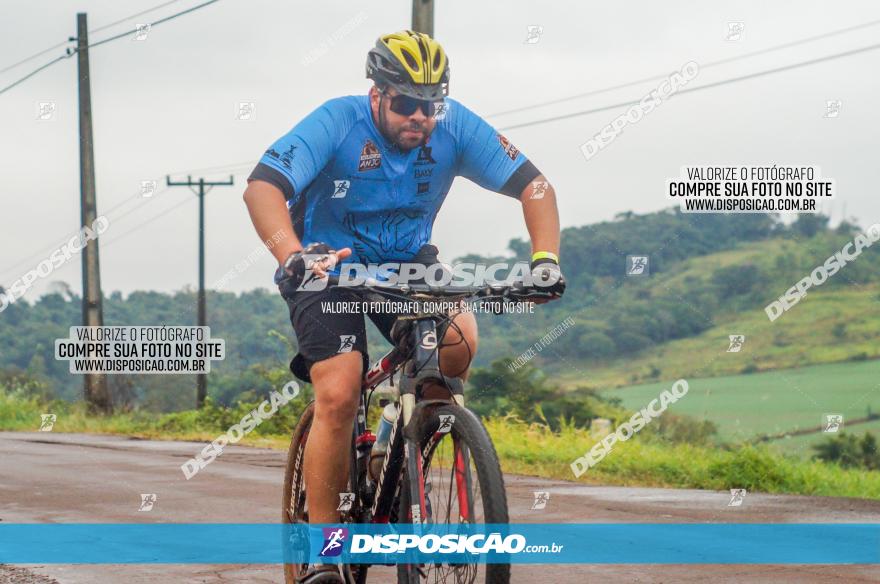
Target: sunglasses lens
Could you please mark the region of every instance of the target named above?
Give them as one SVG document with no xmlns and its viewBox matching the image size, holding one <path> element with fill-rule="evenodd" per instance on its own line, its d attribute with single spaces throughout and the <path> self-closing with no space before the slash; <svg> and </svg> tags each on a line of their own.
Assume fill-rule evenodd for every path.
<svg viewBox="0 0 880 584">
<path fill-rule="evenodd" d="M 427 117 L 432 115 L 433 111 L 433 102 L 418 99 L 403 95 L 397 95 L 392 98 L 390 106 L 391 111 L 400 115 L 409 116 L 413 114 L 417 109 L 421 109 L 422 113 Z"/>
</svg>

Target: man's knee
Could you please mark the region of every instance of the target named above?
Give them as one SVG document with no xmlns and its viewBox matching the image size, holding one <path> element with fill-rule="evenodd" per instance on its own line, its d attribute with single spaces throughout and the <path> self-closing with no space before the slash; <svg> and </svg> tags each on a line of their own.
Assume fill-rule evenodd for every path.
<svg viewBox="0 0 880 584">
<path fill-rule="evenodd" d="M 310 374 L 314 387 L 316 402 L 316 416 L 327 421 L 334 421 L 341 425 L 349 423 L 355 414 L 359 400 L 359 390 L 362 378 L 363 356 L 358 350 L 340 354 L 313 364 L 310 370 Z"/>
<path fill-rule="evenodd" d="M 441 369 L 445 375 L 462 376 L 472 361 L 476 353 L 478 340 L 476 320 L 472 312 L 458 314 L 448 328 L 444 337 L 441 350 Z"/>
</svg>

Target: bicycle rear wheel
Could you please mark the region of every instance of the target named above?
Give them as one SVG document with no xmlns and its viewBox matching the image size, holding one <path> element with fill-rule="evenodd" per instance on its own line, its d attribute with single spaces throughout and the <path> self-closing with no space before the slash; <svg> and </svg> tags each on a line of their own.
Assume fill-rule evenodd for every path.
<svg viewBox="0 0 880 584">
<path fill-rule="evenodd" d="M 417 434 L 421 439 L 422 464 L 425 495 L 425 515 L 423 519 L 426 523 L 495 524 L 506 524 L 509 520 L 503 477 L 494 447 L 481 421 L 470 410 L 451 404 L 435 408 L 422 422 Z M 438 556 L 438 562 L 419 565 L 399 565 L 398 582 L 402 584 L 422 584 L 426 582 L 453 582 L 457 584 L 508 584 L 510 579 L 510 565 L 478 563 L 466 564 L 450 564 Z M 401 488 L 399 515 L 402 522 L 412 522 L 409 478 L 405 473 Z M 446 416 L 453 416 L 450 427 L 442 426 L 442 420 L 451 420 Z"/>
<path fill-rule="evenodd" d="M 298 425 L 294 430 L 288 452 L 283 491 L 282 506 L 282 522 L 286 524 L 303 523 L 307 524 L 309 519 L 304 478 L 303 463 L 305 447 L 314 417 L 314 401 L 306 407 L 300 418 Z M 343 567 L 345 579 L 352 584 L 362 584 L 366 583 L 367 565 L 347 565 Z M 305 571 L 307 563 L 284 563 L 285 584 L 295 584 L 297 577 Z M 307 537 L 305 541 L 289 542 L 284 542 L 284 545 L 308 550 Z"/>
<path fill-rule="evenodd" d="M 308 435 L 314 415 L 314 403 L 310 403 L 306 408 L 300 418 L 299 422 L 293 432 L 288 452 L 283 491 L 282 506 L 282 523 L 288 524 L 301 523 L 308 523 L 308 511 L 306 506 L 305 487 L 303 479 L 303 464 L 304 450 Z M 284 563 L 285 584 L 295 584 L 297 576 L 305 570 L 305 563 Z M 308 541 L 300 541 L 296 543 L 283 542 L 287 545 L 306 546 Z"/>
</svg>

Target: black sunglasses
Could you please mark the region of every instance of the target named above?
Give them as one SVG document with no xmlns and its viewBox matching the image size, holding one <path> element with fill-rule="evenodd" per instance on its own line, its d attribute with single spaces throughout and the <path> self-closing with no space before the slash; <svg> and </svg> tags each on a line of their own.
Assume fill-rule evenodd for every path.
<svg viewBox="0 0 880 584">
<path fill-rule="evenodd" d="M 384 92 L 382 93 L 390 98 L 390 110 L 398 115 L 409 116 L 416 112 L 420 108 L 422 112 L 426 117 L 431 117 L 434 112 L 434 105 L 436 102 L 427 100 L 423 100 L 400 94 L 391 96 Z"/>
</svg>

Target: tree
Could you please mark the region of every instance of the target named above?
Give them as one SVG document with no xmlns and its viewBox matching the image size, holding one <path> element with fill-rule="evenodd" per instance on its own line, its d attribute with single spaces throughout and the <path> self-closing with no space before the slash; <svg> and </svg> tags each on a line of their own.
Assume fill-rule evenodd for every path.
<svg viewBox="0 0 880 584">
<path fill-rule="evenodd" d="M 858 467 L 870 470 L 880 470 L 880 455 L 878 451 L 876 437 L 870 432 L 866 432 L 860 440 L 855 435 L 842 433 L 819 444 L 812 446 L 816 453 L 816 458 L 828 462 L 835 462 L 845 467 Z"/>
<path fill-rule="evenodd" d="M 813 237 L 820 232 L 824 232 L 828 229 L 829 217 L 821 214 L 813 214 L 803 213 L 798 215 L 796 220 L 791 226 L 791 231 L 795 233 L 809 238 Z"/>
</svg>

